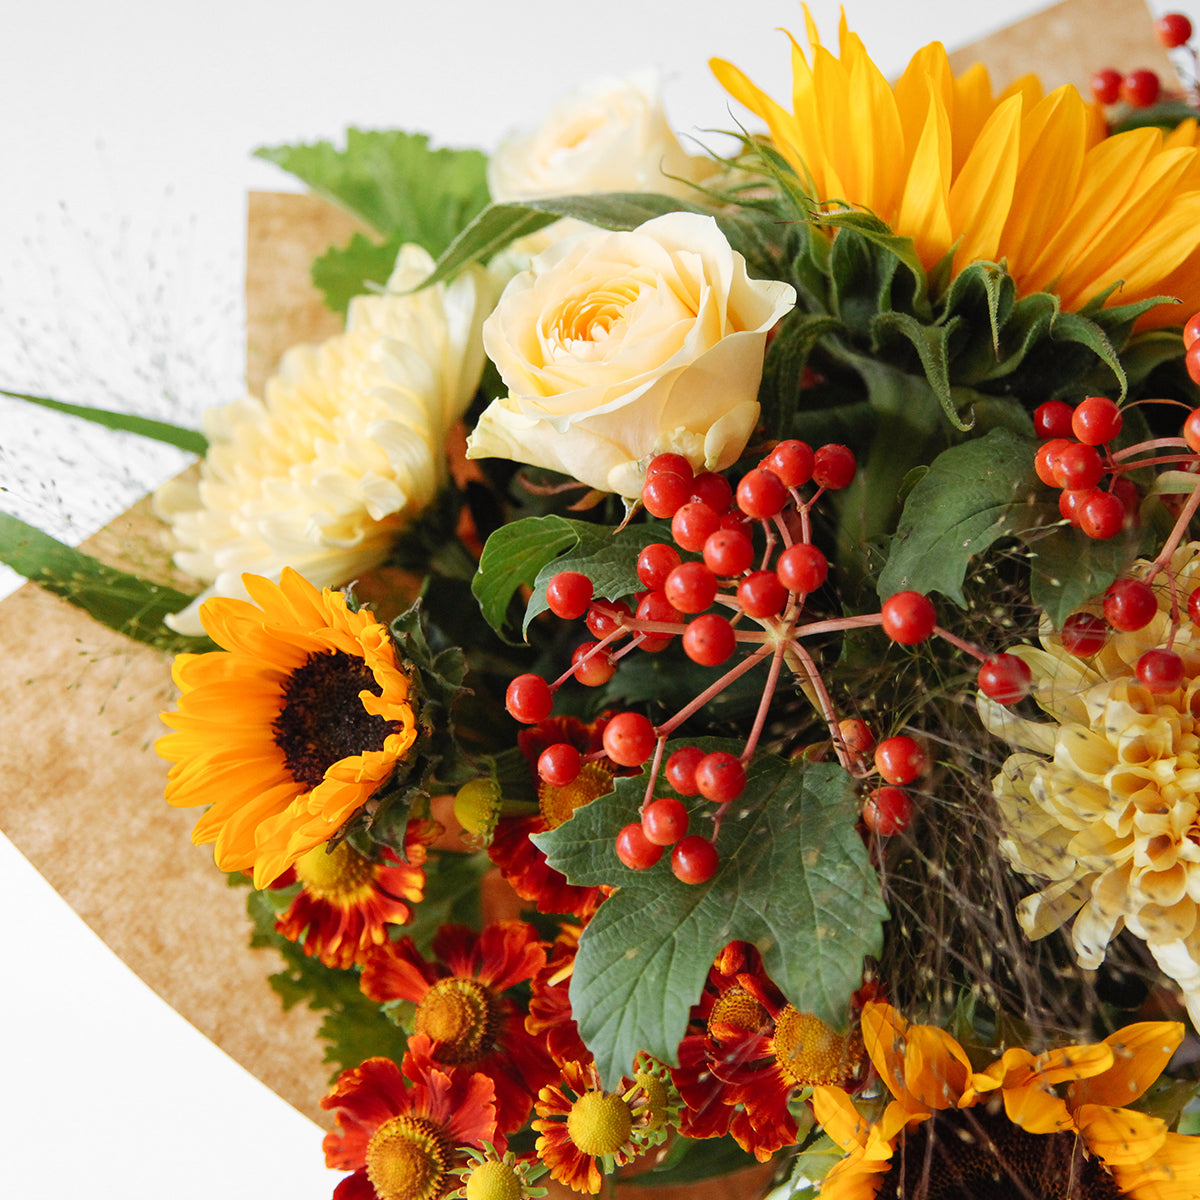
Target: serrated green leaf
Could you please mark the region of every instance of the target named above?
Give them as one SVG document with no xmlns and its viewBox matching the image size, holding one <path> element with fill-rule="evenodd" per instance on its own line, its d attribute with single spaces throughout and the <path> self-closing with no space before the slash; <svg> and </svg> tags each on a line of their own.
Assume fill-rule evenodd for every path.
<svg viewBox="0 0 1200 1200">
<path fill-rule="evenodd" d="M 917 352 L 926 378 L 946 417 L 957 430 L 964 433 L 972 428 L 972 422 L 965 421 L 959 414 L 951 388 L 949 342 L 957 326 L 958 319 L 954 318 L 945 325 L 926 325 L 908 314 L 894 311 L 879 314 L 875 328 L 894 330 L 906 338 Z"/>
<path fill-rule="evenodd" d="M 1067 617 L 1085 601 L 1103 592 L 1129 566 L 1139 551 L 1142 530 L 1130 530 L 1106 540 L 1092 539 L 1064 523 L 1043 535 L 1028 539 L 1032 549 L 1030 591 L 1032 601 L 1044 610 L 1055 628 L 1060 628 Z"/>
<path fill-rule="evenodd" d="M 815 225 L 844 231 L 851 230 L 875 247 L 893 257 L 908 270 L 912 278 L 915 312 L 927 321 L 932 317 L 928 297 L 928 279 L 911 238 L 893 233 L 886 223 L 870 214 L 855 210 L 821 212 L 814 220 Z"/>
<path fill-rule="evenodd" d="M 530 623 L 548 608 L 545 591 L 551 579 L 560 571 L 577 571 L 588 576 L 592 583 L 594 597 L 607 600 L 615 600 L 641 590 L 643 586 L 636 573 L 636 561 L 643 548 L 670 535 L 665 528 L 656 524 L 631 525 L 616 531 L 608 527 L 579 522 L 569 522 L 577 531 L 578 542 L 573 551 L 555 558 L 542 567 L 535 580 L 523 623 L 523 632 L 527 633 Z"/>
<path fill-rule="evenodd" d="M 767 350 L 759 395 L 762 411 L 761 420 L 768 438 L 778 439 L 784 437 L 793 420 L 800 401 L 801 383 L 808 357 L 814 345 L 826 334 L 840 329 L 841 323 L 836 318 L 821 314 L 811 314 L 795 309 L 782 320 Z"/>
<path fill-rule="evenodd" d="M 356 296 L 369 291 L 373 285 L 384 285 L 391 275 L 402 244 L 400 238 L 391 238 L 381 243 L 372 241 L 357 232 L 345 247 L 333 247 L 313 261 L 311 272 L 313 283 L 323 294 L 326 307 L 345 316 L 350 301 Z"/>
<path fill-rule="evenodd" d="M 1116 350 L 1102 327 L 1094 321 L 1077 313 L 1059 312 L 1055 318 L 1051 330 L 1053 340 L 1072 342 L 1086 347 L 1111 370 L 1119 385 L 1119 402 L 1126 398 L 1128 382 Z"/>
<path fill-rule="evenodd" d="M 850 994 L 861 984 L 863 956 L 878 953 L 887 912 L 880 898 L 878 881 L 855 827 L 857 809 L 853 779 L 836 764 L 798 764 L 762 754 L 749 767 L 746 788 L 722 824 L 717 842 L 721 866 L 709 882 L 690 886 L 675 879 L 666 860 L 640 873 L 621 866 L 614 850 L 615 836 L 637 811 L 645 790 L 645 777 L 619 779 L 614 791 L 588 804 L 557 829 L 533 838 L 552 866 L 577 885 L 615 884 L 619 889 L 603 902 L 582 936 L 571 983 L 572 1008 L 607 1088 L 628 1071 L 638 1049 L 673 1064 L 691 1006 L 698 1000 L 708 968 L 719 951 L 731 940 L 749 940 L 761 951 L 767 971 L 791 1003 L 836 1027 L 844 1026 Z"/>
<path fill-rule="evenodd" d="M 84 552 L 63 543 L 7 513 L 0 513 L 0 561 L 46 590 L 87 611 L 94 619 L 124 636 L 170 653 L 213 649 L 208 638 L 185 637 L 164 626 L 163 618 L 187 606 L 193 597 L 165 585 L 157 584 L 107 565 Z"/>
<path fill-rule="evenodd" d="M 480 559 L 479 568 L 472 583 L 472 590 L 489 625 L 503 636 L 510 602 L 521 586 L 532 586 L 543 566 L 557 556 L 578 544 L 580 536 L 579 527 L 595 529 L 582 522 L 571 521 L 556 515 L 529 518 L 504 526 L 489 537 Z"/>
<path fill-rule="evenodd" d="M 1032 442 L 999 427 L 983 436 L 947 449 L 934 459 L 928 472 L 910 491 L 877 586 L 881 600 L 899 591 L 939 592 L 961 606 L 965 603 L 962 586 L 971 560 L 1000 538 L 1027 530 L 1038 517 L 1032 507 L 1036 497 Z"/>
<path fill-rule="evenodd" d="M 299 178 L 312 190 L 353 213 L 386 238 L 420 244 L 436 259 L 487 204 L 486 157 L 480 150 L 431 149 L 427 135 L 390 131 L 367 131 L 351 128 L 347 132 L 344 150 L 325 142 L 260 148 L 255 153 Z"/>
<path fill-rule="evenodd" d="M 202 433 L 164 422 L 127 413 L 68 403 L 44 397 L 0 389 L 1 395 L 81 418 L 113 430 L 131 433 L 176 447 L 187 452 L 202 456 L 207 450 L 208 442 Z"/>
</svg>

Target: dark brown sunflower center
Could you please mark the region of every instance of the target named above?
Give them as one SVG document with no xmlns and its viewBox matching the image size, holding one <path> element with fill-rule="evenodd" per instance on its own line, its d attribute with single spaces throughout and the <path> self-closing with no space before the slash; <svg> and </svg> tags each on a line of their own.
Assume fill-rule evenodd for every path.
<svg viewBox="0 0 1200 1200">
<path fill-rule="evenodd" d="M 898 1137 L 889 1170 L 883 1175 L 877 1194 L 878 1200 L 1033 1200 L 1121 1200 L 1123 1194 L 1098 1158 L 1086 1156 L 1081 1139 L 1072 1131 L 1041 1135 L 1028 1133 L 1008 1120 L 1000 1101 L 992 1105 L 940 1112 Z"/>
<path fill-rule="evenodd" d="M 313 654 L 293 672 L 284 689 L 282 708 L 272 727 L 275 743 L 283 753 L 288 771 L 297 782 L 312 790 L 322 782 L 327 769 L 340 760 L 370 751 L 382 751 L 387 736 L 400 728 L 397 724 L 367 713 L 358 694 L 365 690 L 380 693 L 374 677 L 366 662 L 341 651 Z"/>
<path fill-rule="evenodd" d="M 440 1062 L 457 1065 L 475 1061 L 492 1050 L 499 1027 L 500 1016 L 494 998 L 488 989 L 476 980 L 450 976 L 435 983 L 419 1003 L 415 1017 L 416 1032 L 425 1034 L 435 1042 L 434 1057 Z"/>
</svg>

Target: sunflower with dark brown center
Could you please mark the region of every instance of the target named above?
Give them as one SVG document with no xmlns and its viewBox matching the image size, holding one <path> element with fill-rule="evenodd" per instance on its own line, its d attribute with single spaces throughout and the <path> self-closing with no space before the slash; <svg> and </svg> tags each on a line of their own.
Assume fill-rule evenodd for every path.
<svg viewBox="0 0 1200 1200">
<path fill-rule="evenodd" d="M 162 717 L 175 731 L 156 742 L 157 753 L 172 762 L 165 796 L 173 806 L 210 805 L 192 833 L 196 844 L 215 842 L 215 861 L 225 872 L 253 869 L 255 886 L 263 888 L 309 851 L 327 842 L 343 823 L 370 799 L 412 748 L 418 732 L 409 678 L 398 661 L 389 633 L 368 610 L 351 612 L 341 591 L 318 591 L 294 571 L 284 570 L 279 586 L 253 575 L 243 580 L 255 604 L 229 599 L 209 599 L 200 610 L 206 629 L 222 651 L 176 656 L 172 674 L 181 692 L 177 710 Z"/>
<path fill-rule="evenodd" d="M 821 1188 L 822 1200 L 1115 1200 L 1193 1200 L 1200 1192 L 1200 1138 L 1170 1133 L 1162 1119 L 1124 1107 L 1148 1090 L 1183 1039 L 1182 1024 L 1148 1021 L 1123 1028 L 1098 1044 L 1067 1046 L 1036 1055 L 1022 1048 L 1010 1048 L 982 1071 L 975 1071 L 962 1047 L 940 1028 L 910 1025 L 886 1003 L 868 1003 L 863 1010 L 861 1025 L 866 1049 L 893 1098 L 878 1121 L 869 1125 L 842 1089 L 823 1085 L 813 1090 L 813 1111 L 831 1138 L 850 1153 L 829 1172 Z"/>
</svg>

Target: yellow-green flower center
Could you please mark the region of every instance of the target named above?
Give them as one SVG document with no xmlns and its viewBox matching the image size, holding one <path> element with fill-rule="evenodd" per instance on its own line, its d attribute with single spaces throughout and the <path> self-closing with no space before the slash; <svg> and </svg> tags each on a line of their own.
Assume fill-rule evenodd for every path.
<svg viewBox="0 0 1200 1200">
<path fill-rule="evenodd" d="M 306 853 L 295 863 L 296 876 L 309 894 L 318 899 L 343 906 L 351 905 L 369 890 L 374 868 L 370 860 L 343 842 L 329 850 L 323 844 Z"/>
<path fill-rule="evenodd" d="M 473 1169 L 467 1180 L 464 1191 L 466 1200 L 520 1200 L 524 1194 L 524 1187 L 520 1176 L 516 1168 L 504 1162 L 496 1160 L 489 1160 L 481 1163 Z"/>
<path fill-rule="evenodd" d="M 847 1039 L 811 1014 L 799 1012 L 789 1004 L 778 1017 L 773 1039 L 778 1063 L 786 1078 L 798 1086 L 839 1085 L 850 1081 L 855 1073 L 857 1056 L 847 1047 Z"/>
<path fill-rule="evenodd" d="M 543 782 L 539 787 L 539 804 L 542 814 L 550 829 L 556 829 L 572 816 L 576 810 L 610 791 L 613 785 L 613 777 L 611 769 L 599 763 L 586 763 L 573 783 L 563 786 L 553 786 Z"/>
<path fill-rule="evenodd" d="M 709 1016 L 708 1031 L 711 1036 L 718 1036 L 713 1027 L 720 1025 L 726 1025 L 752 1033 L 764 1032 L 770 1024 L 770 1016 L 765 1007 L 748 991 L 739 985 L 734 985 L 718 997 Z"/>
<path fill-rule="evenodd" d="M 427 1118 L 400 1115 L 391 1118 L 378 1128 L 369 1143 L 365 1154 L 367 1175 L 380 1200 L 436 1200 L 445 1189 L 453 1152 L 437 1124 Z"/>
<path fill-rule="evenodd" d="M 632 1116 L 629 1106 L 619 1095 L 591 1091 L 585 1093 L 574 1102 L 567 1119 L 567 1128 L 571 1141 L 583 1154 L 595 1157 L 616 1153 L 628 1140 L 632 1131 Z"/>
<path fill-rule="evenodd" d="M 429 1036 L 437 1045 L 433 1055 L 441 1062 L 454 1065 L 475 1061 L 492 1049 L 499 1022 L 499 1015 L 492 993 L 475 979 L 451 977 L 436 982 L 419 1003 L 415 1018 L 415 1031 Z"/>
</svg>

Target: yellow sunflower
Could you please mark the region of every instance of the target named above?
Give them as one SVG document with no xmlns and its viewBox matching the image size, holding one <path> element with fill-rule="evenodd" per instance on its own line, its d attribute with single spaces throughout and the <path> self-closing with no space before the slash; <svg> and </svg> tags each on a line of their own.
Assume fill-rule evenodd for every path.
<svg viewBox="0 0 1200 1200">
<path fill-rule="evenodd" d="M 366 803 L 413 746 L 418 732 L 409 678 L 398 662 L 388 631 L 369 611 L 351 612 L 343 592 L 317 590 L 294 570 L 284 569 L 279 586 L 254 575 L 242 579 L 254 603 L 224 598 L 209 599 L 200 609 L 204 627 L 223 651 L 176 656 L 172 675 L 181 692 L 177 710 L 162 717 L 176 731 L 157 740 L 156 752 L 172 763 L 165 796 L 175 806 L 211 805 L 191 835 L 195 844 L 215 843 L 215 862 L 224 871 L 253 869 L 255 887 L 265 887 L 307 852 L 329 840 L 343 822 Z"/>
<path fill-rule="evenodd" d="M 1193 1200 L 1200 1192 L 1200 1138 L 1170 1133 L 1163 1120 L 1123 1106 L 1138 1099 L 1162 1072 L 1183 1037 L 1183 1025 L 1167 1021 L 1132 1024 L 1097 1044 L 1068 1046 L 1036 1055 L 1023 1048 L 1011 1048 L 981 1071 L 975 1071 L 961 1045 L 939 1027 L 910 1025 L 887 1004 L 872 1002 L 863 1008 L 862 1029 L 867 1051 L 892 1097 L 878 1122 L 868 1124 L 842 1089 L 823 1086 L 813 1092 L 813 1111 L 831 1138 L 849 1152 L 821 1184 L 821 1200 L 865 1200 L 920 1196 L 924 1200 L 1013 1200 L 1027 1196 L 1047 1200 Z"/>
<path fill-rule="evenodd" d="M 1113 304 L 1164 294 L 1179 296 L 1185 307 L 1163 306 L 1147 315 L 1144 324 L 1179 323 L 1200 307 L 1200 157 L 1195 120 L 1185 121 L 1170 135 L 1149 127 L 1108 137 L 1102 111 L 1068 85 L 1045 96 L 1036 78 L 1028 75 L 994 98 L 986 70 L 979 64 L 955 78 L 943 45 L 935 42 L 918 51 L 894 87 L 888 83 L 841 18 L 839 58 L 820 44 L 814 21 L 805 9 L 811 61 L 792 37 L 793 94 L 791 111 L 766 95 L 732 64 L 715 58 L 710 65 L 725 90 L 766 122 L 775 146 L 795 169 L 815 200 L 870 211 L 913 242 L 927 270 L 952 251 L 955 271 L 975 261 L 1005 261 L 1020 293 L 1056 292 L 1064 309 L 1073 310 L 1120 280 Z"/>
</svg>

